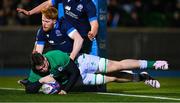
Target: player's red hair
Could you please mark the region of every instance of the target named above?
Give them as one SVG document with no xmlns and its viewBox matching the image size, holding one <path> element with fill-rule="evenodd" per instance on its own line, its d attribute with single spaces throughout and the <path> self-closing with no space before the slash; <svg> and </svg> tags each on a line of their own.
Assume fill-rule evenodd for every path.
<svg viewBox="0 0 180 103">
<path fill-rule="evenodd" d="M 47 19 L 51 19 L 56 20 L 58 16 L 58 12 L 56 8 L 52 7 L 47 7 L 49 8 L 45 8 L 41 10 L 42 15 L 44 15 Z"/>
</svg>

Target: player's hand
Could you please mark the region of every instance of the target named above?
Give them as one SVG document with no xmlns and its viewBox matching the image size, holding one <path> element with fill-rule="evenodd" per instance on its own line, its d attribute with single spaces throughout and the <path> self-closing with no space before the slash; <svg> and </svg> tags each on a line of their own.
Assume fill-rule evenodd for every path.
<svg viewBox="0 0 180 103">
<path fill-rule="evenodd" d="M 64 95 L 68 94 L 67 93 L 66 91 L 62 90 L 57 94 Z"/>
<path fill-rule="evenodd" d="M 31 15 L 29 11 L 26 10 L 21 8 L 17 8 L 16 10 L 20 13 L 24 13 L 22 14 L 29 16 Z"/>
<path fill-rule="evenodd" d="M 88 34 L 88 38 L 92 41 L 95 37 L 95 33 L 94 33 L 91 31 L 89 31 Z"/>
<path fill-rule="evenodd" d="M 39 82 L 42 83 L 55 82 L 56 81 L 53 77 L 52 75 L 48 75 L 48 76 L 43 77 L 39 79 Z"/>
<path fill-rule="evenodd" d="M 168 69 L 168 65 L 167 61 L 156 61 L 153 66 L 156 68 L 154 69 L 158 69 L 167 70 Z"/>
</svg>

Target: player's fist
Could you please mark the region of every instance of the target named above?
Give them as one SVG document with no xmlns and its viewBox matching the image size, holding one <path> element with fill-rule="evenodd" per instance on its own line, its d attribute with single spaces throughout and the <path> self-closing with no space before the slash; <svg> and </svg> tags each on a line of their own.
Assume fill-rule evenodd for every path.
<svg viewBox="0 0 180 103">
<path fill-rule="evenodd" d="M 66 91 L 62 90 L 57 94 L 64 95 L 68 94 L 67 93 Z"/>
<path fill-rule="evenodd" d="M 91 41 L 95 38 L 95 34 L 91 31 L 88 32 L 88 37 Z"/>
</svg>

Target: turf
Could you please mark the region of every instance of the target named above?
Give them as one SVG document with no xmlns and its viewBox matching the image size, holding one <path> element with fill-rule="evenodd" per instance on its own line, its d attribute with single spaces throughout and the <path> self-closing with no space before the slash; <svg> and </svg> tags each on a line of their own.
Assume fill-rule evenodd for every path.
<svg viewBox="0 0 180 103">
<path fill-rule="evenodd" d="M 107 95 L 94 93 L 74 92 L 70 93 L 67 95 L 62 95 L 64 96 L 58 95 L 47 95 L 39 93 L 40 94 L 27 94 L 23 91 L 17 90 L 6 90 L 0 89 L 0 102 L 63 102 L 112 102 L 180 102 L 180 100 L 167 100 L 150 98 L 138 97 L 125 96 L 111 95 Z M 112 93 L 129 94 L 138 95 L 155 96 L 166 97 L 180 99 L 180 78 L 160 78 L 161 85 L 161 89 L 155 89 L 147 86 L 142 83 L 111 83 L 107 85 L 107 91 Z M 0 88 L 4 87 L 5 88 L 23 88 L 17 84 L 17 80 L 23 77 L 0 77 Z"/>
</svg>

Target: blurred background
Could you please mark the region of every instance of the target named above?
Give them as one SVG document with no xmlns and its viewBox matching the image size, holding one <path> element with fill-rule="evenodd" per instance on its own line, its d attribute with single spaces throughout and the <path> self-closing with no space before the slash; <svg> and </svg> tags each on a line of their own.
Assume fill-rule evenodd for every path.
<svg viewBox="0 0 180 103">
<path fill-rule="evenodd" d="M 103 48 L 106 48 L 107 54 L 107 58 L 119 60 L 128 58 L 141 59 L 147 59 L 151 60 L 158 59 L 164 59 L 169 61 L 171 70 L 179 70 L 180 66 L 180 45 L 180 9 L 180 0 L 107 0 L 107 40 L 104 45 L 99 45 Z M 26 16 L 22 14 L 16 12 L 16 7 L 23 8 L 29 10 L 35 7 L 46 0 L 0 0 L 0 63 L 0 71 L 5 71 L 12 70 L 21 69 L 18 72 L 26 71 L 30 66 L 29 63 L 29 57 L 31 53 L 34 43 L 36 32 L 38 28 L 41 24 L 41 15 L 37 14 L 32 16 Z M 0 72 L 2 76 L 6 73 L 2 73 Z"/>
<path fill-rule="evenodd" d="M 173 27 L 177 28 L 180 27 L 180 0 L 109 0 L 107 1 L 108 5 L 108 19 L 107 23 L 108 27 Z M 16 10 L 17 7 L 22 8 L 29 10 L 35 7 L 40 4 L 46 0 L 0 0 L 1 1 L 0 8 L 0 24 L 1 26 L 28 25 L 40 25 L 41 23 L 41 19 L 40 15 L 36 15 L 32 16 L 29 17 L 22 14 L 17 13 Z"/>
</svg>

